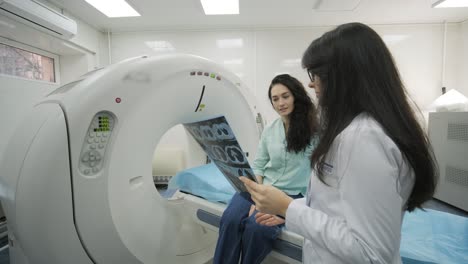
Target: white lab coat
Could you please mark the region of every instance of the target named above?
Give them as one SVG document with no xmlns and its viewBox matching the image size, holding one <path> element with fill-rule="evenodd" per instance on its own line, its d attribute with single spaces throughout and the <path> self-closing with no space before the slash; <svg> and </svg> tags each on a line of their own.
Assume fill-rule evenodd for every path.
<svg viewBox="0 0 468 264">
<path fill-rule="evenodd" d="M 372 118 L 365 114 L 361 114 L 354 119 L 349 126 L 336 137 L 332 145 L 324 168 L 326 180 L 329 186 L 324 184 L 312 173 L 306 198 L 294 200 L 287 209 L 286 216 L 286 228 L 305 237 L 303 248 L 303 262 L 332 264 L 337 263 L 387 263 L 398 264 L 402 262 L 399 253 L 401 233 L 401 228 L 406 202 L 412 190 L 414 183 L 414 173 L 409 164 L 395 144 L 384 132 L 380 125 Z"/>
</svg>

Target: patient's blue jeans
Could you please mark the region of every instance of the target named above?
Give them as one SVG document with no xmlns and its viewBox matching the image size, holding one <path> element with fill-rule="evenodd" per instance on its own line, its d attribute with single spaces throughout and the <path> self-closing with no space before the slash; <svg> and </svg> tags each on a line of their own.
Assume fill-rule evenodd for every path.
<svg viewBox="0 0 468 264">
<path fill-rule="evenodd" d="M 270 227 L 261 225 L 255 222 L 255 217 L 256 211 L 249 217 L 248 215 L 252 202 L 250 202 L 238 193 L 236 193 L 222 215 L 219 231 L 219 236 L 213 261 L 214 264 L 238 264 L 241 256 L 241 264 L 252 264 L 261 263 L 267 255 L 271 252 L 273 243 L 278 236 L 283 225 Z M 300 194 L 298 195 L 289 195 L 294 199 L 303 197 Z"/>
</svg>

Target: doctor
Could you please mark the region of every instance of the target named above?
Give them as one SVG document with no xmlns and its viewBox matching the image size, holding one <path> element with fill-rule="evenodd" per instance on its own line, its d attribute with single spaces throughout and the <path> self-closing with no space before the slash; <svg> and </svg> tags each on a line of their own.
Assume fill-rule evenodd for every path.
<svg viewBox="0 0 468 264">
<path fill-rule="evenodd" d="M 242 178 L 260 212 L 285 216 L 287 229 L 304 236 L 303 263 L 401 263 L 399 252 L 402 220 L 405 211 L 413 211 L 433 196 L 436 184 L 436 167 L 431 148 L 427 138 L 415 117 L 391 54 L 378 34 L 368 26 L 358 23 L 343 24 L 313 41 L 303 55 L 302 64 L 307 70 L 311 79 L 309 86 L 319 92 L 323 132 L 318 145 L 311 158 L 311 163 L 315 169 L 312 173 L 306 198 L 294 200 L 272 186 L 260 185 Z M 258 213 L 255 218 L 259 224 L 270 225 L 270 215 Z"/>
</svg>

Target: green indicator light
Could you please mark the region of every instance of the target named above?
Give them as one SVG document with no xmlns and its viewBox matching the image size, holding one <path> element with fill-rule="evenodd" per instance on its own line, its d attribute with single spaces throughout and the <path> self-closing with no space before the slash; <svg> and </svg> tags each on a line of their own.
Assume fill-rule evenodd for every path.
<svg viewBox="0 0 468 264">
<path fill-rule="evenodd" d="M 211 73 L 210 76 L 211 78 L 215 78 L 217 76 L 213 73 Z"/>
</svg>

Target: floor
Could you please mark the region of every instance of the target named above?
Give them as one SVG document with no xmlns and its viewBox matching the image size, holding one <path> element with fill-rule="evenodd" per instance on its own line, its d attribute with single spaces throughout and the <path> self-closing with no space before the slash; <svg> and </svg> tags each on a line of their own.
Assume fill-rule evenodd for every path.
<svg viewBox="0 0 468 264">
<path fill-rule="evenodd" d="M 426 208 L 437 210 L 466 217 L 468 217 L 468 212 L 459 209 L 440 201 L 434 199 L 427 202 L 423 207 Z M 10 264 L 9 257 L 8 248 L 4 246 L 7 244 L 7 240 L 8 239 L 4 238 L 0 240 L 0 249 L 6 248 L 0 251 L 0 264 Z M 421 262 L 408 259 L 403 259 L 403 264 L 430 264 L 432 263 Z M 281 264 L 285 262 L 273 260 L 275 259 L 271 259 L 267 262 L 270 264 Z"/>
</svg>

